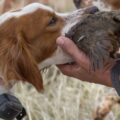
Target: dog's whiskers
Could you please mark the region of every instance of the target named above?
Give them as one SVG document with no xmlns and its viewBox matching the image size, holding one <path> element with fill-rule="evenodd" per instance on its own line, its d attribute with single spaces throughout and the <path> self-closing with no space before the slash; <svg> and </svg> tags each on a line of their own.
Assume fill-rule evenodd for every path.
<svg viewBox="0 0 120 120">
<path fill-rule="evenodd" d="M 42 73 L 46 73 L 47 71 L 50 66 L 48 66 L 40 70 Z"/>
</svg>

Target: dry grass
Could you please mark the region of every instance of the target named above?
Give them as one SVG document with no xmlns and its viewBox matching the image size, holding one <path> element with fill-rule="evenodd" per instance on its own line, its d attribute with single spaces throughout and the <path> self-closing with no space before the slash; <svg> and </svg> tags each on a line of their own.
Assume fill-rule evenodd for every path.
<svg viewBox="0 0 120 120">
<path fill-rule="evenodd" d="M 98 85 L 86 83 L 72 78 L 67 77 L 61 74 L 55 67 L 50 67 L 44 74 L 43 72 L 44 83 L 45 89 L 43 93 L 37 93 L 37 92 L 32 86 L 24 84 L 19 83 L 15 88 L 16 94 L 20 99 L 27 110 L 28 116 L 24 119 L 27 120 L 93 120 L 93 112 L 96 108 L 101 102 L 104 96 L 108 94 L 115 94 L 113 89 Z M 115 112 L 120 110 L 119 106 L 118 108 L 114 107 L 110 112 L 105 120 L 118 120 L 120 119 L 119 115 L 120 116 L 119 112 Z"/>
<path fill-rule="evenodd" d="M 104 86 L 86 83 L 72 78 L 67 77 L 63 75 L 53 66 L 52 66 L 44 73 L 43 74 L 45 90 L 44 89 L 43 93 L 39 93 L 31 86 L 32 85 L 19 83 L 14 87 L 16 96 L 21 100 L 27 111 L 27 116 L 24 120 L 93 120 L 93 116 L 92 114 L 95 109 L 101 102 L 104 96 L 108 95 L 109 94 L 115 94 L 115 90 L 108 88 Z M 49 4 L 54 8 L 59 11 L 69 11 L 75 9 L 72 3 L 72 0 L 50 0 Z M 120 108 L 119 106 L 115 106 L 105 119 L 106 120 L 120 120 Z M 16 2 L 12 4 L 12 9 L 17 8 L 18 8 L 25 5 L 26 4 L 25 0 L 15 0 Z M 1 5 L 1 9 L 0 9 L 2 12 L 2 4 L 3 6 L 2 0 L 0 0 Z"/>
</svg>

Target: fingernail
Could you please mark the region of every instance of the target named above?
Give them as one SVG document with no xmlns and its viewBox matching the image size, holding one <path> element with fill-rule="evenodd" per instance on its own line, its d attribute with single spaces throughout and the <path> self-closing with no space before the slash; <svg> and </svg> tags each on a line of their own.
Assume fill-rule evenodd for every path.
<svg viewBox="0 0 120 120">
<path fill-rule="evenodd" d="M 62 37 L 57 38 L 57 41 L 56 41 L 58 45 L 62 46 L 64 43 L 64 38 Z"/>
</svg>

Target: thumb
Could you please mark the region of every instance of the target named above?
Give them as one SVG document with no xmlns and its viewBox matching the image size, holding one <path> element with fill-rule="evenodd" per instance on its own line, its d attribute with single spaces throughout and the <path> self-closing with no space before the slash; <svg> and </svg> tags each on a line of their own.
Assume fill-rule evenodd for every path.
<svg viewBox="0 0 120 120">
<path fill-rule="evenodd" d="M 64 75 L 71 76 L 74 74 L 74 67 L 72 65 L 64 64 L 62 65 L 57 65 L 57 66 Z"/>
<path fill-rule="evenodd" d="M 57 40 L 57 44 L 67 53 L 82 67 L 85 68 L 85 67 L 88 68 L 90 63 L 90 62 L 87 56 L 79 49 L 78 48 L 73 41 L 68 38 L 64 37 L 65 36 L 60 36 Z"/>
<path fill-rule="evenodd" d="M 67 75 L 68 76 L 73 77 L 77 76 L 79 70 L 79 74 L 81 70 L 82 70 L 80 66 L 75 63 L 71 63 L 73 64 L 69 64 L 57 65 L 57 66 L 63 74 Z"/>
</svg>

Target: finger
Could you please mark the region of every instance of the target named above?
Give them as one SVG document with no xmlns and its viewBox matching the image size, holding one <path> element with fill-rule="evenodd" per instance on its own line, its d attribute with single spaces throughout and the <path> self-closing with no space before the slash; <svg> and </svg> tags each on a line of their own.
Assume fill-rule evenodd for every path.
<svg viewBox="0 0 120 120">
<path fill-rule="evenodd" d="M 78 65 L 76 63 L 72 65 L 67 65 L 69 64 L 65 65 L 59 65 L 58 67 L 61 71 L 62 73 L 68 76 L 73 77 L 79 79 L 83 81 L 87 81 L 92 82 L 92 74 L 89 73 L 89 72 L 82 68 Z"/>
<path fill-rule="evenodd" d="M 69 76 L 73 76 L 71 74 L 73 73 L 73 69 L 71 65 L 59 65 L 57 66 L 63 74 Z"/>
<path fill-rule="evenodd" d="M 67 53 L 80 65 L 82 65 L 80 66 L 86 69 L 88 69 L 90 62 L 87 56 L 81 51 L 80 52 L 80 48 L 79 50 L 78 48 L 73 42 L 73 41 L 68 38 L 67 38 L 63 36 L 59 37 L 57 40 L 57 44 Z"/>
</svg>

